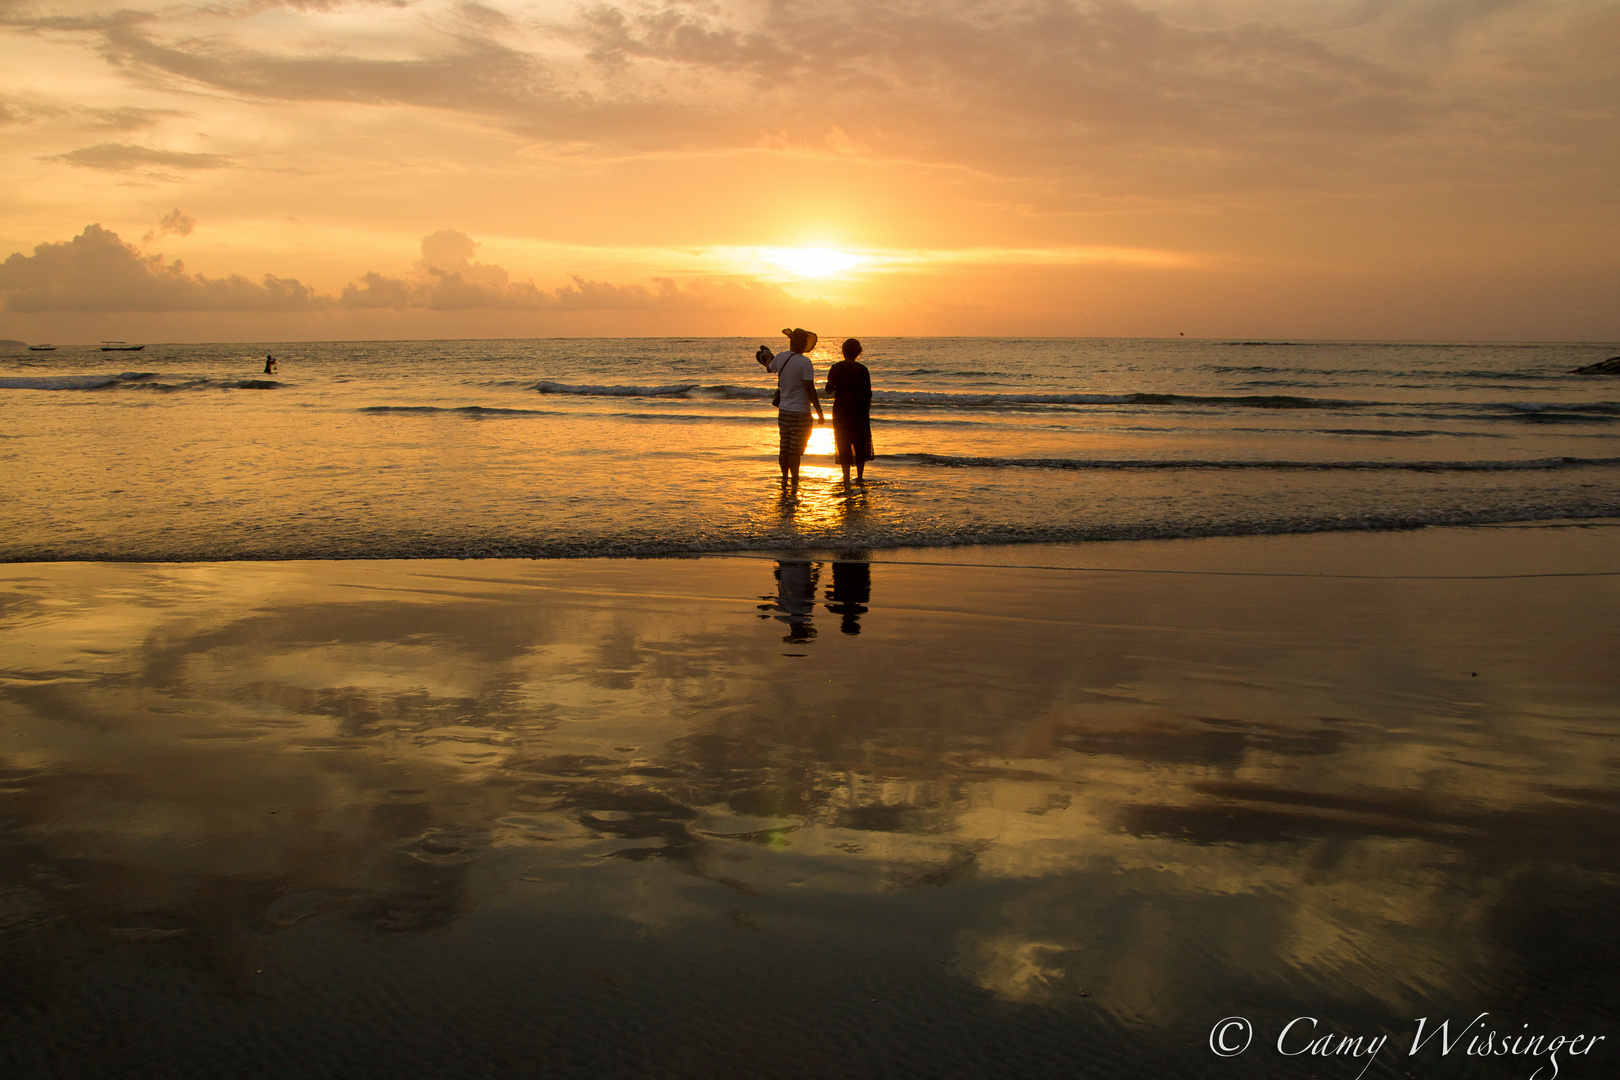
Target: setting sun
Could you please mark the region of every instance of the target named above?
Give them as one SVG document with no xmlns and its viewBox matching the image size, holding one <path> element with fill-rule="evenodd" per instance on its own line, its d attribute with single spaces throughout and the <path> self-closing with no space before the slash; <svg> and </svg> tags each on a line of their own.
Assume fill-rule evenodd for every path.
<svg viewBox="0 0 1620 1080">
<path fill-rule="evenodd" d="M 831 248 L 761 248 L 758 253 L 764 261 L 802 277 L 825 277 L 837 272 L 855 268 L 866 260 L 862 257 Z"/>
</svg>

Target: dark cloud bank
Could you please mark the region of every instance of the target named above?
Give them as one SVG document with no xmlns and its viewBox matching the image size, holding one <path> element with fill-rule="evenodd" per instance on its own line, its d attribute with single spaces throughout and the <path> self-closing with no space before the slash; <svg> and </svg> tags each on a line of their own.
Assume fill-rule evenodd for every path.
<svg viewBox="0 0 1620 1080">
<path fill-rule="evenodd" d="M 652 286 L 611 284 L 574 277 L 572 284 L 548 291 L 527 280 L 514 282 L 502 267 L 472 261 L 478 245 L 467 235 L 446 228 L 422 240 L 423 257 L 410 274 L 398 278 L 372 271 L 345 286 L 338 296 L 323 295 L 298 280 L 267 274 L 258 282 L 237 274 L 219 279 L 188 272 L 181 261 L 166 262 L 162 254 L 148 254 L 96 223 L 69 241 L 36 245 L 33 256 L 13 252 L 0 266 L 0 288 L 10 312 L 83 311 L 305 311 L 335 309 L 386 309 L 574 311 L 597 310 L 749 311 L 795 302 L 777 286 L 756 281 L 692 282 L 683 285 L 670 278 L 654 278 Z M 188 235 L 196 223 L 176 208 L 148 240 L 166 233 Z"/>
</svg>

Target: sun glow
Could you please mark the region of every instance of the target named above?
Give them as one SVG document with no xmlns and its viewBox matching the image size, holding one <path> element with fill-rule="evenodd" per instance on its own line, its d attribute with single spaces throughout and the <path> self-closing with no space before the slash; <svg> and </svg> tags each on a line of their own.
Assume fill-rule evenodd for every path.
<svg viewBox="0 0 1620 1080">
<path fill-rule="evenodd" d="M 806 455 L 825 456 L 831 456 L 835 450 L 833 431 L 829 426 L 823 425 L 813 429 L 806 450 Z"/>
<path fill-rule="evenodd" d="M 776 248 L 758 248 L 759 257 L 768 263 L 801 277 L 824 277 L 838 272 L 855 268 L 866 261 L 862 256 L 854 255 L 833 248 Z"/>
</svg>

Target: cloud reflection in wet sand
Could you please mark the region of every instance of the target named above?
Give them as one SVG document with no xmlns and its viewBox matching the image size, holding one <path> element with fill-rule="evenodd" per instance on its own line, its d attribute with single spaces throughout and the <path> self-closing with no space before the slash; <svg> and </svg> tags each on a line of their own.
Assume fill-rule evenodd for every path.
<svg viewBox="0 0 1620 1080">
<path fill-rule="evenodd" d="M 1612 579 L 1387 583 L 739 560 L 13 567 L 5 572 L 0 731 L 0 1060 L 28 1069 L 131 1076 L 160 1062 L 199 1072 L 234 1045 L 255 1061 L 384 1063 L 394 1053 L 481 1075 L 601 1075 L 656 1053 L 669 1075 L 881 1074 L 950 1075 L 980 1067 L 1037 1075 L 1107 1058 L 1125 1072 L 1208 1065 L 1202 1031 L 1224 1014 L 1319 1015 L 1392 1028 L 1449 1005 L 1567 1027 L 1610 1016 L 1620 807 L 1613 780 L 1615 601 Z M 87 1027 L 112 1040 L 106 1053 L 67 1048 Z M 1253 1060 L 1244 1076 L 1290 1064 Z"/>
</svg>

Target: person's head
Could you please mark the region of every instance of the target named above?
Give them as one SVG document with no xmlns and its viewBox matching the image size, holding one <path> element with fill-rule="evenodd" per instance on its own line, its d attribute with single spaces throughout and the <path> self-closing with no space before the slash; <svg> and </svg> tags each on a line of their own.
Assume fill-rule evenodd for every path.
<svg viewBox="0 0 1620 1080">
<path fill-rule="evenodd" d="M 842 345 L 842 353 L 845 359 L 853 361 L 859 357 L 863 351 L 863 347 L 857 339 L 849 338 L 844 341 Z"/>
<path fill-rule="evenodd" d="M 800 328 L 795 328 L 788 333 L 790 349 L 795 352 L 801 353 L 808 352 L 810 336 L 809 332 Z"/>
</svg>

